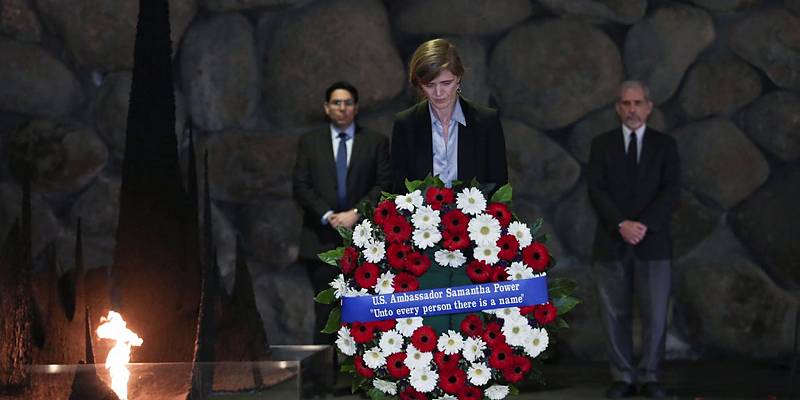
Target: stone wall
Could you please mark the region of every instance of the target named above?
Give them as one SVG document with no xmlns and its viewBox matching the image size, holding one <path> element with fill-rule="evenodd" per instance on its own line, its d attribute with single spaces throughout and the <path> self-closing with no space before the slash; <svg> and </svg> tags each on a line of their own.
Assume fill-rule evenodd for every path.
<svg viewBox="0 0 800 400">
<path fill-rule="evenodd" d="M 290 176 L 298 134 L 322 122 L 323 89 L 333 80 L 348 79 L 361 89 L 361 124 L 389 134 L 394 113 L 413 103 L 413 94 L 405 82 L 405 64 L 416 45 L 430 37 L 444 36 L 458 44 L 467 67 L 463 88 L 466 96 L 502 110 L 516 210 L 526 218 L 544 217 L 552 248 L 560 263 L 554 274 L 578 279 L 583 303 L 570 319 L 573 328 L 562 340 L 561 351 L 586 358 L 602 358 L 595 297 L 589 271 L 589 254 L 596 218 L 587 200 L 585 170 L 591 138 L 618 124 L 613 108 L 617 84 L 628 77 L 647 81 L 657 107 L 650 121 L 653 127 L 671 132 L 678 141 L 683 170 L 682 202 L 674 218 L 675 253 L 674 296 L 668 344 L 669 357 L 739 356 L 765 358 L 785 356 L 791 352 L 800 297 L 800 248 L 798 241 L 800 186 L 800 1 L 706 0 L 684 1 L 600 0 L 407 0 L 170 0 L 178 114 L 175 132 L 185 161 L 189 123 L 196 127 L 199 155 L 208 150 L 215 233 L 223 275 L 230 286 L 236 238 L 244 243 L 268 334 L 274 343 L 310 342 L 312 294 L 303 268 L 296 263 L 301 212 L 292 200 Z M 76 222 L 83 219 L 86 264 L 104 267 L 112 262 L 137 6 L 136 0 L 0 0 L 0 233 L 6 233 L 19 211 L 21 165 L 33 164 L 35 252 L 52 243 L 58 247 L 63 268 L 71 267 Z"/>
</svg>

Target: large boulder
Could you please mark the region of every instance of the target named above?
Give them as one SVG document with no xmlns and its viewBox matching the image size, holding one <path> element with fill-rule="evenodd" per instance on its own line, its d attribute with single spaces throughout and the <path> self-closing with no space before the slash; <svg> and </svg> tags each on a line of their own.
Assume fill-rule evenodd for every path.
<svg viewBox="0 0 800 400">
<path fill-rule="evenodd" d="M 60 225 L 52 207 L 41 194 L 34 191 L 31 195 L 31 209 L 32 251 L 33 255 L 39 254 L 47 245 L 53 242 L 60 232 Z M 8 234 L 15 222 L 21 222 L 22 198 L 21 186 L 4 181 L 0 186 L 0 242 L 5 243 Z"/>
<path fill-rule="evenodd" d="M 6 0 L 0 7 L 0 32 L 10 36 L 17 40 L 27 42 L 38 42 L 41 40 L 42 28 L 38 18 L 29 0 Z"/>
<path fill-rule="evenodd" d="M 571 124 L 588 112 L 613 102 L 623 73 L 619 51 L 609 37 L 599 29 L 588 24 L 575 21 L 550 19 L 526 24 L 514 29 L 499 41 L 493 52 L 490 63 L 491 81 L 496 98 L 505 115 L 518 118 L 540 129 L 557 129 Z"/>
<path fill-rule="evenodd" d="M 196 22 L 186 31 L 180 57 L 182 85 L 189 101 L 189 109 L 193 123 L 204 129 L 213 131 L 235 127 L 245 127 L 255 110 L 258 99 L 258 70 L 253 28 L 248 20 L 240 14 L 230 13 L 216 16 Z"/>
<path fill-rule="evenodd" d="M 749 358 L 771 359 L 790 356 L 795 334 L 795 318 L 798 308 L 798 298 L 781 289 L 755 264 L 747 257 L 747 252 L 726 227 L 722 224 L 719 229 L 693 252 L 693 256 L 674 266 L 673 291 L 677 317 L 681 319 L 688 339 L 694 347 L 713 353 L 743 356 Z"/>
<path fill-rule="evenodd" d="M 302 211 L 292 199 L 282 199 L 274 201 L 255 203 L 246 207 L 245 214 L 246 225 L 244 229 L 245 233 L 244 239 L 251 258 L 265 265 L 273 267 L 285 267 L 296 261 L 299 253 L 299 245 L 302 226 Z"/>
<path fill-rule="evenodd" d="M 94 104 L 95 121 L 99 135 L 107 145 L 111 154 L 118 158 L 123 158 L 126 143 L 127 121 L 132 75 L 130 71 L 121 71 L 107 74 L 103 80 Z M 175 132 L 179 145 L 182 141 L 182 133 L 184 129 L 187 114 L 185 98 L 177 89 L 174 93 L 175 99 Z"/>
<path fill-rule="evenodd" d="M 248 261 L 249 269 L 254 281 L 254 290 L 256 294 L 256 302 L 264 323 L 264 327 L 271 344 L 307 344 L 312 342 L 314 329 L 314 305 L 313 300 L 314 294 L 306 270 L 302 265 L 294 264 L 288 268 L 278 269 L 270 268 L 260 263 Z"/>
<path fill-rule="evenodd" d="M 87 68 L 106 71 L 131 68 L 133 64 L 133 54 L 139 3 L 137 0 L 77 0 L 73 1 L 51 0 L 36 0 L 36 6 L 46 25 L 60 37 L 79 64 Z M 196 13 L 196 0 L 169 0 L 170 28 L 173 49 L 177 49 L 184 31 Z"/>
<path fill-rule="evenodd" d="M 589 159 L 590 153 L 591 142 L 595 137 L 600 135 L 613 129 L 621 129 L 621 123 L 614 106 L 612 106 L 589 114 L 574 125 L 567 140 L 568 147 L 573 156 L 582 163 L 587 163 Z M 647 126 L 652 128 L 661 132 L 667 132 L 668 128 L 664 115 L 659 108 L 654 108 L 647 122 Z"/>
<path fill-rule="evenodd" d="M 774 91 L 763 96 L 746 108 L 739 116 L 739 124 L 749 137 L 769 152 L 785 162 L 792 162 L 800 158 L 800 113 L 800 95 L 787 91 Z"/>
<path fill-rule="evenodd" d="M 267 8 L 271 9 L 288 7 L 297 3 L 300 0 L 238 0 L 234 1 L 226 0 L 201 0 L 202 7 L 210 11 L 217 12 L 237 11 L 258 8 Z"/>
<path fill-rule="evenodd" d="M 756 0 L 689 0 L 693 3 L 708 10 L 718 12 L 728 12 L 745 10 L 753 7 L 759 5 L 760 1 Z"/>
<path fill-rule="evenodd" d="M 791 14 L 785 10 L 779 9 L 770 10 L 748 15 L 732 29 L 730 40 L 730 46 L 736 54 L 765 72 L 768 77 L 777 85 L 783 88 L 798 90 L 800 86 L 800 17 Z"/>
<path fill-rule="evenodd" d="M 483 42 L 475 38 L 465 36 L 447 37 L 447 39 L 455 45 L 466 71 L 461 82 L 461 88 L 462 96 L 472 101 L 485 105 L 489 103 L 490 89 L 488 83 L 488 65 L 487 56 L 488 52 L 487 45 Z"/>
<path fill-rule="evenodd" d="M 291 198 L 291 176 L 295 161 L 297 137 L 284 135 L 267 135 L 259 132 L 241 131 L 226 131 L 205 138 L 198 153 L 208 152 L 209 177 L 212 199 L 240 203 L 262 201 L 267 198 Z"/>
<path fill-rule="evenodd" d="M 593 20 L 607 21 L 616 22 L 624 24 L 633 24 L 639 20 L 644 16 L 647 9 L 647 0 L 624 0 L 611 2 L 607 1 L 585 0 L 539 0 L 543 5 L 562 17 L 570 17 L 574 16 L 583 17 Z"/>
<path fill-rule="evenodd" d="M 677 138 L 679 154 L 681 159 L 682 185 L 704 198 L 711 199 L 724 209 L 728 209 L 737 204 L 765 182 L 770 170 L 768 163 L 758 148 L 729 120 L 722 118 L 713 118 L 682 126 L 671 133 Z"/>
<path fill-rule="evenodd" d="M 797 227 L 797 223 L 800 219 L 800 208 L 796 202 L 800 197 L 800 169 L 794 168 L 777 172 L 767 185 L 749 198 L 729 216 L 736 233 L 778 281 L 783 287 L 800 288 L 800 269 L 797 264 L 800 259 L 800 246 L 797 246 L 797 239 L 800 232 Z"/>
<path fill-rule="evenodd" d="M 685 82 L 678 96 L 678 103 L 684 115 L 691 119 L 698 119 L 716 115 L 730 115 L 743 106 L 754 100 L 760 95 L 762 87 L 760 75 L 752 67 L 736 58 L 728 57 L 709 57 L 701 60 L 693 65 L 689 71 Z"/>
<path fill-rule="evenodd" d="M 394 23 L 400 31 L 411 34 L 427 35 L 441 34 L 488 35 L 499 33 L 526 19 L 532 13 L 533 9 L 531 2 L 527 0 L 495 0 L 490 2 L 479 0 L 440 0 L 436 1 L 416 0 L 391 3 Z"/>
<path fill-rule="evenodd" d="M 713 232 L 719 224 L 723 214 L 718 209 L 704 205 L 699 199 L 690 192 L 686 190 L 682 190 L 679 202 L 679 207 L 673 212 L 671 225 L 673 245 L 673 258 L 677 260 L 681 258 L 690 252 Z"/>
<path fill-rule="evenodd" d="M 627 33 L 624 48 L 624 60 L 626 69 L 631 78 L 642 80 L 649 86 L 652 100 L 657 104 L 661 104 L 673 95 L 681 81 L 686 70 L 695 60 L 698 55 L 715 40 L 715 32 L 712 18 L 708 13 L 700 9 L 684 5 L 669 4 L 658 8 L 641 21 L 634 25 Z"/>
<path fill-rule="evenodd" d="M 108 158 L 108 150 L 98 136 L 90 129 L 75 122 L 44 119 L 36 119 L 19 128 L 10 139 L 7 157 L 11 172 L 20 180 L 28 173 L 35 190 L 47 193 L 73 193 L 82 189 L 90 183 L 105 166 Z"/>
<path fill-rule="evenodd" d="M 598 221 L 595 211 L 589 199 L 587 185 L 582 182 L 564 200 L 560 201 L 556 209 L 554 217 L 554 224 L 559 231 L 559 234 L 570 251 L 583 260 L 590 260 L 591 258 L 595 231 Z"/>
<path fill-rule="evenodd" d="M 547 205 L 565 194 L 575 185 L 580 175 L 580 165 L 557 143 L 542 133 L 516 120 L 504 119 L 502 123 L 506 141 L 509 179 L 513 186 L 515 195 L 530 197 Z"/>
<path fill-rule="evenodd" d="M 266 49 L 263 77 L 265 111 L 270 120 L 280 125 L 300 124 L 320 121 L 323 115 L 324 90 L 335 80 L 348 80 L 359 89 L 359 102 L 361 107 L 368 107 L 374 104 L 394 97 L 402 91 L 405 80 L 401 59 L 391 39 L 388 17 L 384 4 L 377 0 L 331 0 L 312 4 L 306 7 L 289 11 L 275 30 Z"/>
<path fill-rule="evenodd" d="M 800 16 L 800 0 L 784 0 L 785 7 L 789 10 L 796 15 Z"/>
<path fill-rule="evenodd" d="M 56 117 L 63 116 L 73 111 L 83 100 L 83 93 L 79 83 L 71 71 L 60 61 L 55 58 L 49 53 L 37 45 L 19 42 L 0 37 L 0 52 L 3 56 L 3 62 L 0 62 L 0 110 L 28 115 Z"/>
</svg>

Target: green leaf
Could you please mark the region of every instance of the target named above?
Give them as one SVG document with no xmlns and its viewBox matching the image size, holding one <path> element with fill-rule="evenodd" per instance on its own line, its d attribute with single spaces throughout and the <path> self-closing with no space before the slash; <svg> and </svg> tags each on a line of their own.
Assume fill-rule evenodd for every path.
<svg viewBox="0 0 800 400">
<path fill-rule="evenodd" d="M 325 328 L 321 332 L 330 334 L 335 333 L 339 330 L 341 323 L 341 307 L 336 307 L 330 312 Z"/>
<path fill-rule="evenodd" d="M 551 325 L 549 325 L 550 328 L 555 330 L 568 329 L 569 327 L 568 323 L 562 318 L 558 317 Z"/>
<path fill-rule="evenodd" d="M 353 232 L 351 229 L 344 227 L 341 226 L 337 228 L 337 231 L 342 238 L 345 246 L 351 246 L 352 244 L 352 236 Z"/>
<path fill-rule="evenodd" d="M 383 191 L 381 193 L 381 201 L 386 200 L 393 200 L 399 195 L 391 193 Z"/>
<path fill-rule="evenodd" d="M 566 296 L 553 299 L 553 304 L 557 309 L 557 315 L 561 316 L 567 313 L 573 309 L 581 301 L 574 297 L 570 296 Z"/>
<path fill-rule="evenodd" d="M 347 373 L 354 373 L 355 371 L 355 367 L 351 360 L 347 360 L 349 361 L 348 363 L 344 363 L 340 365 L 340 372 Z"/>
<path fill-rule="evenodd" d="M 535 220 L 530 226 L 530 230 L 531 234 L 532 237 L 536 237 L 536 233 L 539 231 L 543 224 L 543 218 L 540 217 Z"/>
<path fill-rule="evenodd" d="M 405 186 L 409 193 L 421 188 L 424 184 L 425 183 L 423 180 L 419 180 L 409 181 L 406 177 L 405 182 Z"/>
<path fill-rule="evenodd" d="M 374 205 L 369 201 L 364 200 L 358 204 L 357 209 L 361 218 L 371 219 L 374 214 Z M 351 236 L 352 238 L 352 233 Z"/>
<path fill-rule="evenodd" d="M 519 390 L 516 386 L 510 385 L 508 385 L 509 389 L 509 395 L 511 396 L 515 396 L 519 395 Z"/>
<path fill-rule="evenodd" d="M 314 299 L 315 302 L 322 304 L 330 304 L 334 302 L 335 298 L 335 288 L 328 288 L 328 289 L 321 291 Z"/>
<path fill-rule="evenodd" d="M 355 375 L 351 385 L 351 393 L 355 393 L 361 386 L 363 386 L 367 379 L 357 375 Z"/>
<path fill-rule="evenodd" d="M 551 279 L 548 279 L 548 291 L 551 298 L 563 297 L 572 295 L 577 287 L 577 283 L 571 279 L 561 278 L 555 278 Z"/>
<path fill-rule="evenodd" d="M 386 397 L 384 393 L 374 387 L 367 392 L 369 393 L 367 393 L 372 400 L 382 400 L 386 399 Z"/>
<path fill-rule="evenodd" d="M 512 194 L 513 190 L 510 184 L 507 183 L 500 188 L 492 194 L 491 202 L 497 202 L 507 204 L 511 202 L 512 198 Z"/>
<path fill-rule="evenodd" d="M 343 256 L 345 247 L 338 247 L 338 248 L 331 250 L 318 254 L 318 258 L 325 263 L 334 266 L 338 266 L 338 262 Z"/>
</svg>

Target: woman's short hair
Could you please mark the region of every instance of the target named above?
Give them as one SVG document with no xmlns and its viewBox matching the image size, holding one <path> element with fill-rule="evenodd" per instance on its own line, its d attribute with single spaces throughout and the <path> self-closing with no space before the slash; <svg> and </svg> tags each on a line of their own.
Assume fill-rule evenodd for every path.
<svg viewBox="0 0 800 400">
<path fill-rule="evenodd" d="M 455 46 L 450 42 L 444 39 L 439 38 L 427 41 L 421 44 L 415 51 L 409 63 L 409 81 L 411 85 L 418 89 L 423 85 L 433 80 L 444 70 L 448 70 L 455 75 L 462 79 L 464 72 L 464 67 Z"/>
</svg>

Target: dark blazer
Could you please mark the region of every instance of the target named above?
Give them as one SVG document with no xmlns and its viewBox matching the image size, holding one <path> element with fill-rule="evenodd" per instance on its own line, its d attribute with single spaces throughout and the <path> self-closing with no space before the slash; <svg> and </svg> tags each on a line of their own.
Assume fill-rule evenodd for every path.
<svg viewBox="0 0 800 400">
<path fill-rule="evenodd" d="M 328 225 L 322 225 L 320 221 L 324 213 L 329 210 L 340 211 L 336 209 L 337 199 L 337 180 L 333 146 L 329 125 L 324 127 L 304 134 L 299 141 L 296 162 L 293 174 L 293 187 L 294 197 L 304 211 L 303 227 L 301 236 L 300 251 L 300 258 L 317 260 L 317 254 L 334 248 L 342 244 L 338 233 Z M 347 179 L 348 210 L 365 200 L 374 203 L 378 200 L 381 190 L 386 190 L 391 184 L 391 165 L 389 159 L 389 141 L 387 137 L 379 133 L 357 126 L 352 147 Z"/>
<path fill-rule="evenodd" d="M 626 168 L 624 142 L 621 127 L 597 136 L 592 142 L 587 175 L 590 200 L 599 217 L 593 249 L 593 259 L 600 261 L 619 260 L 627 246 L 618 231 L 618 224 L 624 220 L 638 221 L 647 226 L 646 238 L 632 248 L 637 258 L 645 260 L 668 259 L 672 258 L 672 248 L 670 224 L 671 214 L 679 199 L 680 175 L 680 165 L 675 138 L 647 127 L 638 164 L 638 176 L 636 182 L 630 182 Z"/>
<path fill-rule="evenodd" d="M 496 110 L 478 105 L 459 97 L 467 127 L 459 126 L 458 139 L 458 164 L 457 179 L 467 182 L 476 177 L 481 184 L 494 183 L 499 187 L 508 182 L 504 133 Z M 396 115 L 392 135 L 392 164 L 394 176 L 394 192 L 405 193 L 405 179 L 413 180 L 424 179 L 433 169 L 432 123 L 427 99 Z"/>
</svg>

